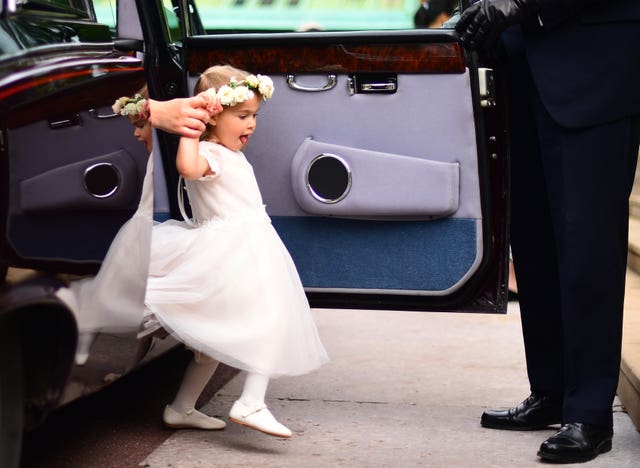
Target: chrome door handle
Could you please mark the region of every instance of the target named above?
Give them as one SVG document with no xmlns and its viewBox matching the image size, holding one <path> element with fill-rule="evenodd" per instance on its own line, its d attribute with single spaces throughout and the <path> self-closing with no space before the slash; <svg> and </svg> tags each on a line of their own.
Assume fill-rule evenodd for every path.
<svg viewBox="0 0 640 468">
<path fill-rule="evenodd" d="M 396 91 L 396 83 L 367 83 L 362 85 L 362 92 L 391 92 Z"/>
<path fill-rule="evenodd" d="M 335 87 L 337 83 L 337 76 L 333 74 L 327 75 L 328 80 L 327 84 L 321 87 L 307 87 L 299 85 L 295 82 L 295 75 L 291 74 L 287 74 L 286 79 L 287 83 L 290 88 L 298 91 L 311 92 L 327 91 Z"/>
<path fill-rule="evenodd" d="M 55 130 L 68 127 L 82 125 L 82 121 L 79 114 L 76 113 L 66 118 L 61 118 L 54 120 L 48 120 L 48 124 L 50 129 Z"/>
<path fill-rule="evenodd" d="M 88 112 L 91 117 L 98 120 L 115 118 L 119 116 L 119 114 L 112 113 L 110 114 L 99 114 L 97 109 L 89 109 Z"/>
<path fill-rule="evenodd" d="M 393 94 L 397 92 L 398 88 L 398 83 L 397 74 L 379 73 L 356 73 L 348 76 L 347 87 L 350 95 L 361 94 Z"/>
</svg>

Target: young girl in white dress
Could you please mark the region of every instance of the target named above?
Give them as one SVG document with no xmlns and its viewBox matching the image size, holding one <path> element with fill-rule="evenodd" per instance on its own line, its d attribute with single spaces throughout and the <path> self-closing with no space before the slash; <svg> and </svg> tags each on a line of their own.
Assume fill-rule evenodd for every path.
<svg viewBox="0 0 640 468">
<path fill-rule="evenodd" d="M 319 337 L 307 300 L 293 261 L 270 222 L 251 166 L 241 151 L 255 130 L 257 114 L 262 101 L 271 98 L 274 83 L 266 76 L 255 76 L 229 66 L 214 66 L 205 71 L 196 85 L 195 93 L 206 92 L 212 117 L 200 139 L 181 138 L 176 159 L 177 170 L 184 179 L 194 219 L 185 218 L 185 222 L 173 220 L 154 226 L 146 305 L 164 327 L 194 351 L 194 358 L 188 368 L 174 401 L 165 408 L 163 419 L 168 426 L 207 429 L 223 429 L 225 422 L 194 410 L 196 400 L 216 369 L 219 361 L 247 372 L 242 393 L 229 412 L 231 421 L 280 437 L 291 437 L 291 431 L 275 419 L 265 405 L 265 394 L 271 377 L 309 373 L 327 361 L 328 357 Z"/>
</svg>

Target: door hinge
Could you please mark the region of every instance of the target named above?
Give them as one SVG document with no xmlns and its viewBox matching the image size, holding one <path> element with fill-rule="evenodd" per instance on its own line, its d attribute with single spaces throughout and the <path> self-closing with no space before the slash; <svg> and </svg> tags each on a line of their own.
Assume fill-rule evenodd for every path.
<svg viewBox="0 0 640 468">
<path fill-rule="evenodd" d="M 493 69 L 487 68 L 478 68 L 478 75 L 479 89 L 480 103 L 481 107 L 492 107 L 496 106 L 495 93 L 495 85 Z"/>
</svg>

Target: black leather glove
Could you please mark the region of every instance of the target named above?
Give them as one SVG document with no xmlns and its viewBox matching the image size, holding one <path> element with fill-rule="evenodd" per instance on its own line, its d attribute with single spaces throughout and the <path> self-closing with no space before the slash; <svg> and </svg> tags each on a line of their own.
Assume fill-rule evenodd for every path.
<svg viewBox="0 0 640 468">
<path fill-rule="evenodd" d="M 463 43 L 471 48 L 487 50 L 491 50 L 495 45 L 501 32 L 511 25 L 522 22 L 530 16 L 538 12 L 540 7 L 537 0 L 481 0 L 466 9 L 461 16 L 455 27 L 458 32 Z"/>
</svg>

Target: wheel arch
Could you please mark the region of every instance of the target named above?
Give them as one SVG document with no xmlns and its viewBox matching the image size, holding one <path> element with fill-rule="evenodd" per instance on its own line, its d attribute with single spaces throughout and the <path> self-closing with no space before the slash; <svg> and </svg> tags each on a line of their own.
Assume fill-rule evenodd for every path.
<svg viewBox="0 0 640 468">
<path fill-rule="evenodd" d="M 17 342 L 21 348 L 16 355 L 22 355 L 24 408 L 24 428 L 28 429 L 38 425 L 59 404 L 73 366 L 78 334 L 75 319 L 70 309 L 54 295 L 58 285 L 47 279 L 38 279 L 27 284 L 13 285 L 0 291 L 0 327 L 7 326 L 20 336 Z"/>
</svg>

